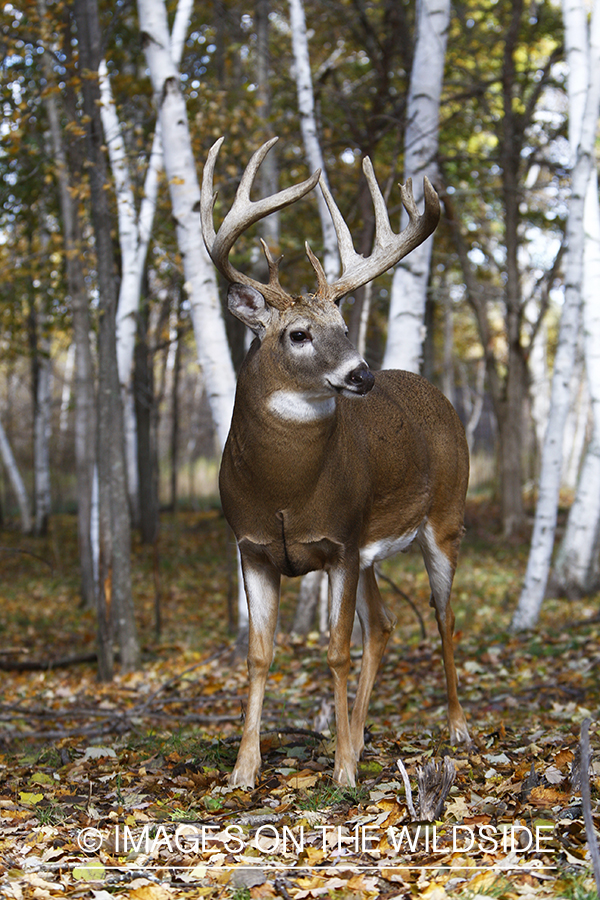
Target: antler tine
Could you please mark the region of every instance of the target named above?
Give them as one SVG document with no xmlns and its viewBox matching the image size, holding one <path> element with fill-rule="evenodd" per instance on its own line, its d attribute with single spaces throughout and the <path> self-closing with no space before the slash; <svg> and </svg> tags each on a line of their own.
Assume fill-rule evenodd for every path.
<svg viewBox="0 0 600 900">
<path fill-rule="evenodd" d="M 213 189 L 214 170 L 217 156 L 225 137 L 220 137 L 213 145 L 210 150 L 204 167 L 201 190 L 201 223 L 204 240 L 209 254 L 216 238 L 216 234 L 214 229 L 213 212 L 215 202 L 217 197 L 217 193 Z"/>
<path fill-rule="evenodd" d="M 201 196 L 201 219 L 204 238 L 207 249 L 216 267 L 229 281 L 250 285 L 259 290 L 270 304 L 279 308 L 290 305 L 293 299 L 278 283 L 278 266 L 265 249 L 270 275 L 268 285 L 264 285 L 235 269 L 229 260 L 229 254 L 236 240 L 247 228 L 267 215 L 277 211 L 295 202 L 314 188 L 320 177 L 320 169 L 302 183 L 291 186 L 271 196 L 255 202 L 250 200 L 250 193 L 258 170 L 267 153 L 279 138 L 275 137 L 263 144 L 252 156 L 245 170 L 239 185 L 231 208 L 225 217 L 217 233 L 214 228 L 213 211 L 216 194 L 212 192 L 215 162 L 224 138 L 220 138 L 210 150 L 204 169 Z"/>
<path fill-rule="evenodd" d="M 386 248 L 396 237 L 390 225 L 386 204 L 377 181 L 372 163 L 369 157 L 365 157 L 363 161 L 363 169 L 369 188 L 373 204 L 375 216 L 375 233 L 374 246 L 378 248 Z"/>
<path fill-rule="evenodd" d="M 356 253 L 350 231 L 330 191 L 322 174 L 319 180 L 319 186 L 322 192 L 332 218 L 337 238 L 340 257 L 343 273 L 357 260 L 363 257 Z"/>
<path fill-rule="evenodd" d="M 401 199 L 409 218 L 408 225 L 397 235 L 391 228 L 385 202 L 377 181 L 371 161 L 366 156 L 363 162 L 363 168 L 371 195 L 375 214 L 375 235 L 373 253 L 367 259 L 355 251 L 350 232 L 322 177 L 319 183 L 334 223 L 342 264 L 342 272 L 339 278 L 331 284 L 323 281 L 319 272 L 322 268 L 311 261 L 319 279 L 319 294 L 335 302 L 345 294 L 367 283 L 397 263 L 433 233 L 439 221 L 440 207 L 438 196 L 428 179 L 424 177 L 424 193 L 425 205 L 424 212 L 420 214 L 413 195 L 411 179 L 407 179 L 406 185 L 400 185 Z"/>
</svg>

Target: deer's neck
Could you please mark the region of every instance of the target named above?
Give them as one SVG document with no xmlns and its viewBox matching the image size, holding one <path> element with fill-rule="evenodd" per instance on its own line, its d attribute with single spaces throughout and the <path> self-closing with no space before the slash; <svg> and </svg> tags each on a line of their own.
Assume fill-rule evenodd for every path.
<svg viewBox="0 0 600 900">
<path fill-rule="evenodd" d="M 335 398 L 269 384 L 268 379 L 246 378 L 241 372 L 231 428 L 229 451 L 240 465 L 238 470 L 246 472 L 253 478 L 257 478 L 262 490 L 266 492 L 270 486 L 280 498 L 285 494 L 290 501 L 294 489 L 301 485 L 305 495 L 316 484 L 326 463 L 338 426 L 338 416 Z"/>
<path fill-rule="evenodd" d="M 334 397 L 324 396 L 309 392 L 305 392 L 282 389 L 277 389 L 265 398 L 265 404 L 267 415 L 271 416 L 290 425 L 305 425 L 315 423 L 319 424 L 332 419 L 336 412 L 336 402 Z"/>
</svg>

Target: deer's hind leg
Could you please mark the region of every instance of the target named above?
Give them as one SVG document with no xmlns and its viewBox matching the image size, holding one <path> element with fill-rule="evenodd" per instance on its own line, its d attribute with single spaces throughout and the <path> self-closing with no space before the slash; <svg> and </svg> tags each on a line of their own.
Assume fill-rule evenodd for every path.
<svg viewBox="0 0 600 900">
<path fill-rule="evenodd" d="M 436 534 L 431 524 L 427 523 L 420 531 L 417 539 L 422 551 L 432 591 L 431 604 L 434 608 L 442 645 L 442 653 L 446 680 L 448 707 L 448 716 L 451 744 L 464 743 L 468 746 L 471 742 L 464 713 L 458 700 L 457 683 L 453 644 L 454 616 L 451 606 L 450 597 L 458 556 L 458 550 L 461 534 L 449 535 L 442 538 Z"/>
<path fill-rule="evenodd" d="M 369 701 L 373 686 L 389 636 L 395 624 L 395 619 L 388 611 L 383 603 L 372 566 L 360 571 L 357 593 L 357 603 L 356 607 L 361 626 L 363 638 L 363 654 L 357 693 L 353 707 L 350 727 L 352 745 L 358 761 L 364 746 L 364 733 Z"/>
</svg>

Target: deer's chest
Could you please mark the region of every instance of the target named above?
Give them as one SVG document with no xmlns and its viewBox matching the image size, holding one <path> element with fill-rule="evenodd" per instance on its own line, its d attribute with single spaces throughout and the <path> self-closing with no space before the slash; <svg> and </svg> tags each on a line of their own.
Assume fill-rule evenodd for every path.
<svg viewBox="0 0 600 900">
<path fill-rule="evenodd" d="M 358 534 L 360 530 L 360 514 L 344 516 L 334 497 L 323 503 L 313 496 L 307 496 L 282 508 L 275 503 L 267 496 L 254 495 L 252 502 L 240 502 L 240 494 L 229 503 L 224 497 L 223 508 L 240 546 L 240 550 L 247 549 L 267 557 L 280 573 L 289 576 L 301 576 L 310 571 L 320 570 L 334 564 L 352 547 L 358 548 Z"/>
</svg>

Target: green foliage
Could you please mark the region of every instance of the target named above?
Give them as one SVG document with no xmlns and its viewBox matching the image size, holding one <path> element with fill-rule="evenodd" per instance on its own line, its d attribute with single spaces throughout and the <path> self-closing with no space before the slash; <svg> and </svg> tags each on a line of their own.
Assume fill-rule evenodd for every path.
<svg viewBox="0 0 600 900">
<path fill-rule="evenodd" d="M 341 787 L 337 784 L 320 782 L 318 786 L 301 794 L 297 802 L 298 808 L 310 811 L 317 811 L 324 808 L 357 805 L 368 800 L 368 792 L 362 786 L 350 787 Z"/>
</svg>

